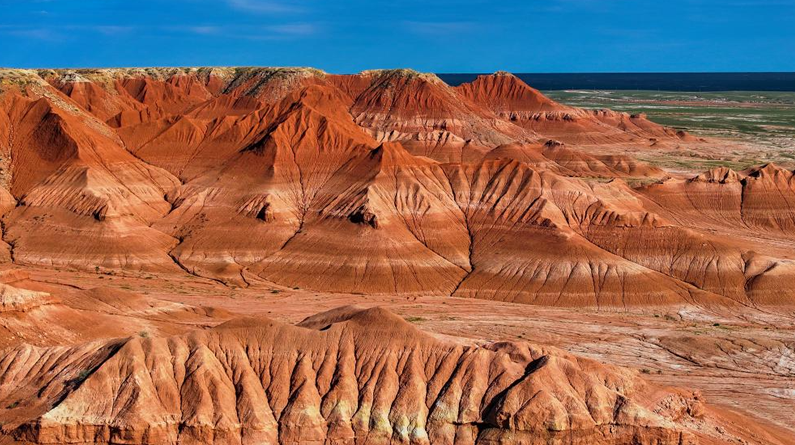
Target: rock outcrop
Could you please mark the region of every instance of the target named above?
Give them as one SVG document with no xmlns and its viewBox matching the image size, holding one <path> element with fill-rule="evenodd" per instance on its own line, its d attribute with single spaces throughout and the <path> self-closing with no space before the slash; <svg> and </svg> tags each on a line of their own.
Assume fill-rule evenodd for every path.
<svg viewBox="0 0 795 445">
<path fill-rule="evenodd" d="M 5 414 L 21 413 L 15 426 L 5 428 L 15 439 L 41 443 L 125 443 L 148 444 L 191 443 L 480 443 L 573 444 L 610 443 L 672 444 L 697 443 L 698 432 L 688 425 L 705 421 L 704 403 L 696 393 L 655 387 L 641 379 L 636 371 L 603 365 L 559 351 L 526 343 L 495 343 L 482 346 L 462 346 L 434 339 L 384 309 L 341 308 L 293 326 L 266 319 L 236 319 L 211 330 L 170 337 L 140 338 L 65 348 L 16 347 L 0 355 L 0 401 L 22 400 Z M 32 389 L 37 390 L 36 398 L 19 399 Z"/>
<path fill-rule="evenodd" d="M 0 284 L 0 313 L 9 312 L 26 312 L 41 306 L 55 303 L 57 300 L 45 292 L 38 292 L 24 289 L 20 289 L 7 284 Z"/>
</svg>

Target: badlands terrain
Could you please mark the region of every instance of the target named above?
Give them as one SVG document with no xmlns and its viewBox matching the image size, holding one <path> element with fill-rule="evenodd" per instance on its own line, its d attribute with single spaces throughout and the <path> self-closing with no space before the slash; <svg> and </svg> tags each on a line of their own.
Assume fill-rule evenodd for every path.
<svg viewBox="0 0 795 445">
<path fill-rule="evenodd" d="M 552 100 L 510 74 L 499 72 L 452 88 L 433 75 L 406 70 L 380 70 L 345 76 L 298 68 L 156 68 L 85 70 L 0 70 L 0 443 L 253 444 L 795 444 L 795 172 L 785 164 L 762 162 L 739 169 L 687 161 L 743 151 L 748 143 L 661 126 L 638 114 L 570 107 Z"/>
</svg>

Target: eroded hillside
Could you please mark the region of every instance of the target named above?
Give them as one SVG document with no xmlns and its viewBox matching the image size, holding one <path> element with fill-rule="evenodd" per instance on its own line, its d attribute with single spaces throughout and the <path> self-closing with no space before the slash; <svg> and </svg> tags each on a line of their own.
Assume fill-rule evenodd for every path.
<svg viewBox="0 0 795 445">
<path fill-rule="evenodd" d="M 554 102 L 509 73 L 496 73 L 452 89 L 435 76 L 406 70 L 372 71 L 344 76 L 297 68 L 163 68 L 143 69 L 3 71 L 0 98 L 0 141 L 4 170 L 1 193 L 5 261 L 23 265 L 181 274 L 186 272 L 231 285 L 246 286 L 257 280 L 323 291 L 378 294 L 449 295 L 558 306 L 621 307 L 640 305 L 691 304 L 733 306 L 791 306 L 795 301 L 791 242 L 795 233 L 795 174 L 772 164 L 739 173 L 722 168 L 700 174 L 670 173 L 625 154 L 720 145 L 654 124 L 641 115 L 577 109 Z"/>
</svg>

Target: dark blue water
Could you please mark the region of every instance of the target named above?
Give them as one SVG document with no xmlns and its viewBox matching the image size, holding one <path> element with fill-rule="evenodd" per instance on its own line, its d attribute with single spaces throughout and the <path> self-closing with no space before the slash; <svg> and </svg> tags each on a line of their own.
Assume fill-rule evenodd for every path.
<svg viewBox="0 0 795 445">
<path fill-rule="evenodd" d="M 572 73 L 550 74 L 516 73 L 516 75 L 530 85 L 541 90 L 561 90 L 578 89 L 601 90 L 647 90 L 696 92 L 701 91 L 795 91 L 795 73 L 590 73 Z M 479 74 L 437 74 L 443 81 L 454 86 L 474 80 Z"/>
</svg>

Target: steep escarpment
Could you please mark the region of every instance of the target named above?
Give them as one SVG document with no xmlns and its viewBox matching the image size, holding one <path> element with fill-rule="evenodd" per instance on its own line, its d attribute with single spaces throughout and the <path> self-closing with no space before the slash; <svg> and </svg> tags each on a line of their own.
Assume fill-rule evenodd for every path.
<svg viewBox="0 0 795 445">
<path fill-rule="evenodd" d="M 698 433 L 691 425 L 710 422 L 700 398 L 689 392 L 660 388 L 644 382 L 635 371 L 604 365 L 559 351 L 526 343 L 494 343 L 480 347 L 458 345 L 434 339 L 384 309 L 342 308 L 329 315 L 322 314 L 307 320 L 302 328 L 264 319 L 238 319 L 209 330 L 179 336 L 124 340 L 112 343 L 47 349 L 22 346 L 5 352 L 0 361 L 0 401 L 12 400 L 27 388 L 40 388 L 38 398 L 24 400 L 4 415 L 20 414 L 15 425 L 4 427 L 15 439 L 44 443 L 303 443 L 490 443 L 519 440 L 523 443 L 631 443 L 666 444 L 697 443 Z M 42 410 L 30 410 L 30 405 L 45 406 L 41 400 L 50 398 L 52 404 Z M 29 367 L 31 360 L 40 363 L 32 373 Z M 77 369 L 90 369 L 83 375 Z"/>
</svg>

